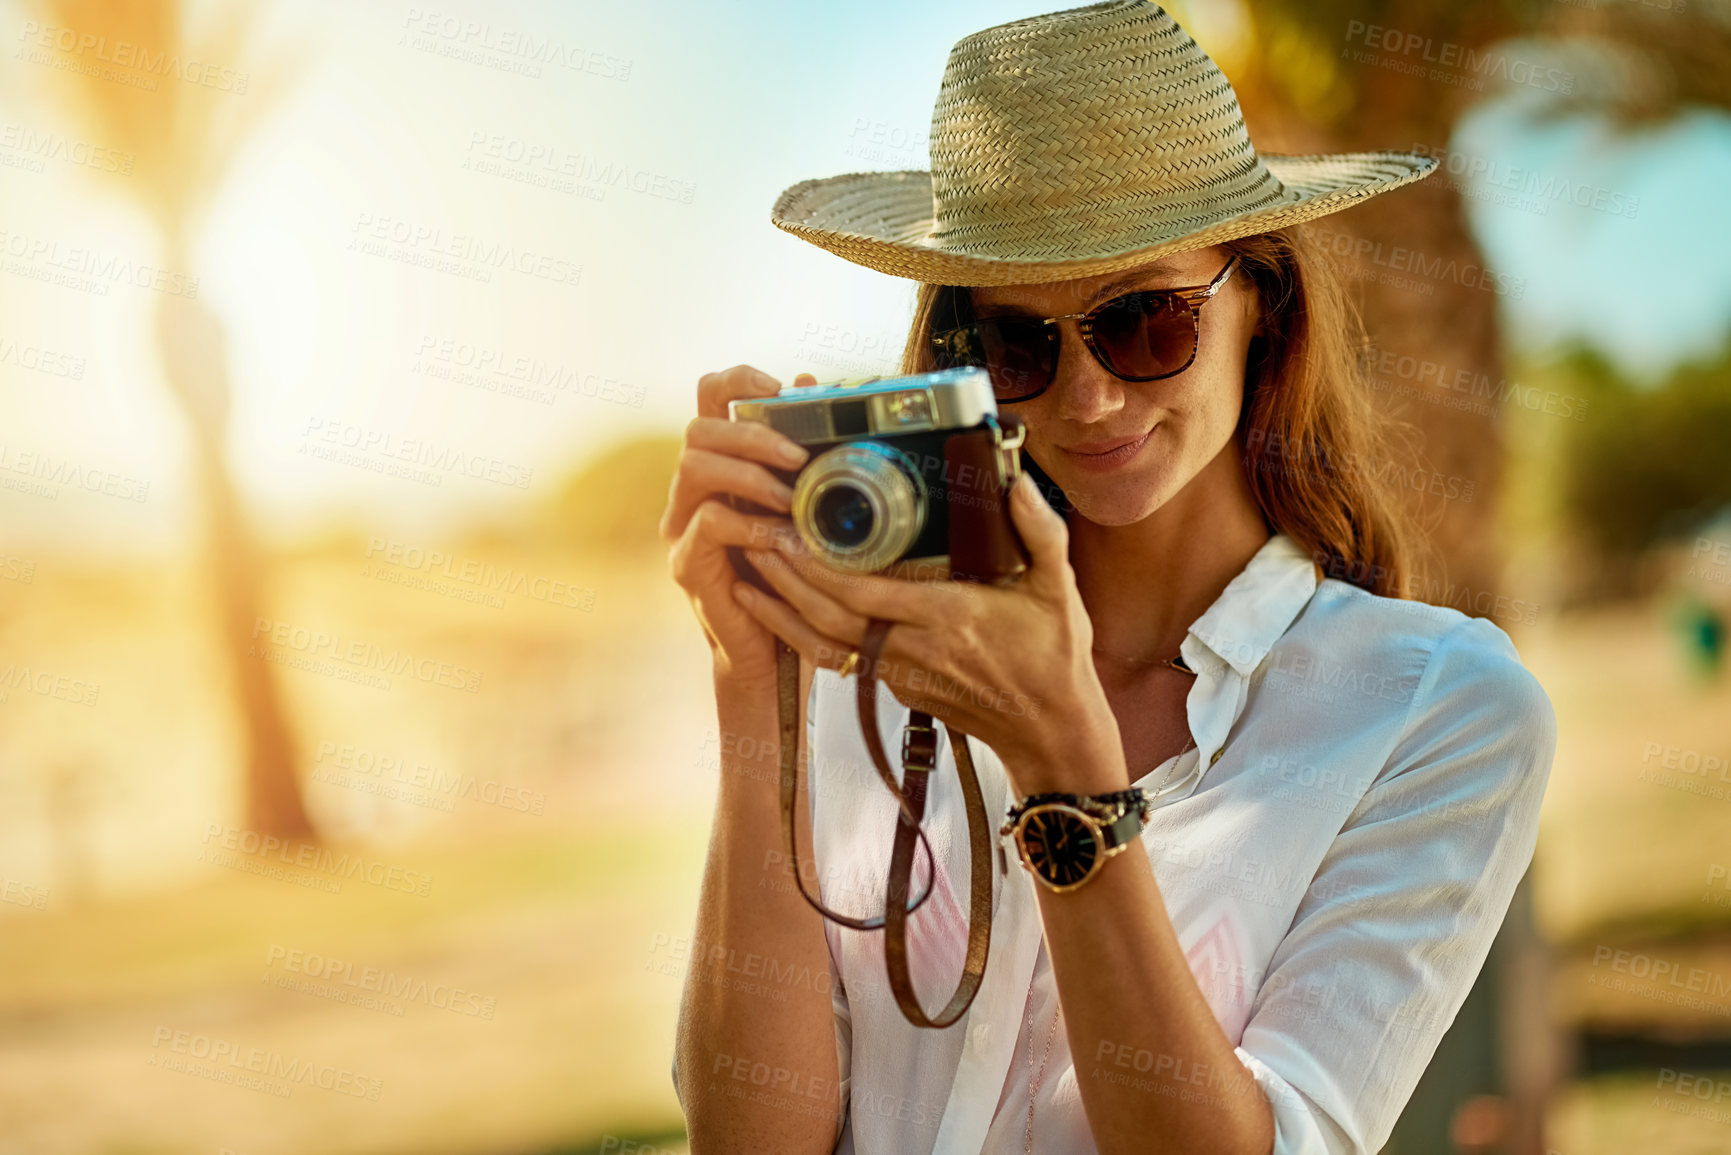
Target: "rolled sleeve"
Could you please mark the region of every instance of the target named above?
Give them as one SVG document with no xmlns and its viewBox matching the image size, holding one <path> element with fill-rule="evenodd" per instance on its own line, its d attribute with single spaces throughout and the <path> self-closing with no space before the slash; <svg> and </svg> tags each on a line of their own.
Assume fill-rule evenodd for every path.
<svg viewBox="0 0 1731 1155">
<path fill-rule="evenodd" d="M 1275 1127 L 1274 1152 L 1280 1155 L 1326 1155 L 1331 1152 L 1352 1150 L 1349 1139 L 1328 1117 L 1284 1079 L 1244 1047 L 1238 1046 L 1235 1052 L 1271 1104 Z"/>
<path fill-rule="evenodd" d="M 1237 1053 L 1267 1095 L 1276 1114 L 1276 1155 L 1368 1155 L 1380 1149 L 1479 973 L 1534 849 L 1539 809 L 1554 753 L 1557 729 L 1549 699 L 1521 664 L 1506 633 L 1481 618 L 1460 621 L 1437 641 L 1416 687 L 1405 724 L 1381 772 L 1336 835 L 1267 969 Z"/>
</svg>

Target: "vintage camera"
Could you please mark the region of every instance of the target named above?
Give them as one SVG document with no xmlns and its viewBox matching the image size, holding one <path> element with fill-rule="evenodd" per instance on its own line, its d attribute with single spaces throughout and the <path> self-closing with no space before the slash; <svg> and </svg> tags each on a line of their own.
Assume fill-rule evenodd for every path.
<svg viewBox="0 0 1731 1155">
<path fill-rule="evenodd" d="M 912 376 L 836 382 L 785 389 L 774 397 L 733 400 L 729 419 L 762 422 L 809 449 L 811 456 L 798 470 L 771 470 L 793 487 L 792 522 L 815 558 L 837 569 L 902 577 L 936 576 L 987 583 L 1011 582 L 1027 568 L 1028 556 L 1014 528 L 1007 503 L 1009 488 L 1018 476 L 1024 428 L 1018 417 L 998 414 L 988 371 L 978 367 L 960 367 Z M 761 588 L 769 587 L 737 550 L 732 551 L 735 570 Z M 756 513 L 770 512 L 755 503 L 733 498 L 736 507 Z"/>
</svg>

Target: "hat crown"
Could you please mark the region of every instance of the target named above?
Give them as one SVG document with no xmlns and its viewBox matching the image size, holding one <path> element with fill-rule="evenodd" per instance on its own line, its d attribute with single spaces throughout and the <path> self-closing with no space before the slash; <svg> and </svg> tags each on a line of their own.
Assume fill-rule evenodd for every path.
<svg viewBox="0 0 1731 1155">
<path fill-rule="evenodd" d="M 929 141 L 934 224 L 928 243 L 961 244 L 982 255 L 1025 251 L 1030 222 L 1061 223 L 1109 247 L 1125 228 L 1206 218 L 1226 203 L 1248 212 L 1289 198 L 1279 181 L 1262 165 L 1249 138 L 1235 93 L 1223 72 L 1165 10 L 1146 0 L 1112 0 L 984 29 L 957 42 L 949 56 L 933 115 Z"/>
</svg>

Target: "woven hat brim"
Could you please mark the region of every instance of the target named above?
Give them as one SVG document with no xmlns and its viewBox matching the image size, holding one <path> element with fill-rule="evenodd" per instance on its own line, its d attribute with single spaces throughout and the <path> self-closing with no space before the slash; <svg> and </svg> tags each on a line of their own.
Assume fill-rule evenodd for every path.
<svg viewBox="0 0 1731 1155">
<path fill-rule="evenodd" d="M 891 275 L 933 283 L 974 286 L 1040 283 L 1101 275 L 1131 268 L 1159 258 L 1281 228 L 1336 212 L 1425 177 L 1437 167 L 1437 160 L 1423 154 L 1395 152 L 1360 152 L 1303 156 L 1263 154 L 1259 159 L 1286 189 L 1286 200 L 1245 212 L 1151 222 L 1143 234 L 1129 234 L 1114 252 L 1065 254 L 1060 236 L 1045 238 L 1050 255 L 1008 258 L 935 245 L 929 237 L 934 227 L 931 175 L 924 171 L 852 173 L 802 182 L 784 190 L 771 211 L 774 225 L 850 261 Z"/>
</svg>

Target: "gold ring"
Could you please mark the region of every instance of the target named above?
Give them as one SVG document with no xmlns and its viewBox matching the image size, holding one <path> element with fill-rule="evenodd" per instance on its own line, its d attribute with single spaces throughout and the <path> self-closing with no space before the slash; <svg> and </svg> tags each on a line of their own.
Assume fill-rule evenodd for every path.
<svg viewBox="0 0 1731 1155">
<path fill-rule="evenodd" d="M 855 649 L 850 651 L 846 659 L 838 670 L 838 675 L 844 679 L 852 675 L 855 671 L 861 659 L 861 653 Z"/>
</svg>

